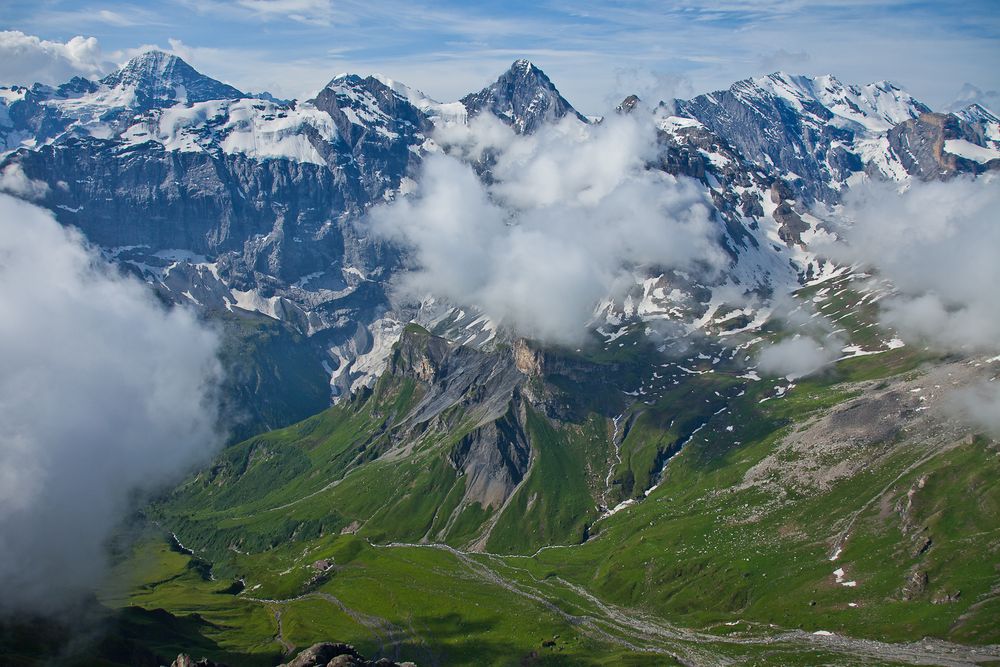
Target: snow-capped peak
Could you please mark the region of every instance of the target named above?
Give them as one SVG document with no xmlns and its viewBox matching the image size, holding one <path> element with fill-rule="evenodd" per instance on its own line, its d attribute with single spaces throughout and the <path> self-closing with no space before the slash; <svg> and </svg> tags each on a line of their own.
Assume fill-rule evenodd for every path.
<svg viewBox="0 0 1000 667">
<path fill-rule="evenodd" d="M 487 111 L 514 127 L 518 133 L 530 133 L 546 122 L 557 120 L 567 115 L 573 115 L 582 122 L 589 122 L 566 101 L 543 71 L 527 60 L 519 59 L 492 84 L 478 92 L 469 95 L 461 100 L 471 117 Z"/>
<path fill-rule="evenodd" d="M 832 115 L 831 121 L 838 125 L 846 123 L 860 126 L 872 132 L 882 132 L 899 123 L 931 110 L 893 82 L 879 81 L 860 86 L 846 85 L 832 75 L 813 77 L 777 72 L 765 76 L 739 82 L 731 88 L 737 95 L 757 95 L 763 91 L 783 100 L 796 111 L 808 113 L 823 112 L 815 107 L 821 106 Z"/>
<path fill-rule="evenodd" d="M 952 113 L 954 115 L 969 123 L 982 123 L 986 124 L 993 123 L 1000 123 L 1000 117 L 978 103 L 974 103 Z"/>
<path fill-rule="evenodd" d="M 464 123 L 467 119 L 467 113 L 465 107 L 459 102 L 441 103 L 417 89 L 378 73 L 370 75 L 378 81 L 414 106 L 430 118 L 433 122 L 456 123 Z"/>
<path fill-rule="evenodd" d="M 131 59 L 120 69 L 99 81 L 103 87 L 120 93 L 119 97 L 123 102 L 132 101 L 126 106 L 139 107 L 148 106 L 155 102 L 168 101 L 174 103 L 178 102 L 195 103 L 213 100 L 238 99 L 246 96 L 239 90 L 202 74 L 176 55 L 154 50 L 145 52 Z"/>
<path fill-rule="evenodd" d="M 133 81 L 138 82 L 144 80 L 170 77 L 170 73 L 182 66 L 187 64 L 176 55 L 157 50 L 151 50 L 142 53 L 130 59 L 119 70 L 104 78 L 108 85 L 114 85 L 118 81 Z"/>
<path fill-rule="evenodd" d="M 511 66 L 510 71 L 524 73 L 524 74 L 531 73 L 536 73 L 544 76 L 544 73 L 531 62 L 526 59 L 517 59 Z"/>
</svg>

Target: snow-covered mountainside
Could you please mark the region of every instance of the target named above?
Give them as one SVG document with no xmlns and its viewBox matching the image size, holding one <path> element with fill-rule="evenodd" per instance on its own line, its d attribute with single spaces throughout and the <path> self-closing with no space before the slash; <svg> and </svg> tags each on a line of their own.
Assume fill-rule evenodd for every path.
<svg viewBox="0 0 1000 667">
<path fill-rule="evenodd" d="M 210 100 L 242 98 L 246 96 L 235 88 L 205 76 L 198 72 L 179 57 L 157 51 L 149 51 L 129 61 L 123 68 L 101 80 L 99 85 L 118 96 L 121 105 L 130 108 L 143 108 L 168 102 L 195 103 Z"/>
<path fill-rule="evenodd" d="M 134 58 L 119 70 L 96 82 L 78 77 L 55 88 L 38 84 L 30 88 L 16 87 L 2 90 L 3 110 L 0 114 L 0 145 L 11 149 L 21 146 L 36 146 L 70 134 L 100 138 L 117 137 L 137 115 L 182 104 L 194 104 L 211 101 L 234 100 L 249 97 L 235 88 L 203 75 L 178 57 L 157 51 L 150 51 Z"/>
<path fill-rule="evenodd" d="M 0 88 L 0 188 L 28 197 L 53 211 L 62 223 L 77 226 L 113 260 L 144 278 L 168 300 L 227 315 L 255 312 L 291 325 L 322 353 L 335 395 L 342 395 L 376 378 L 404 324 L 412 319 L 459 342 L 482 346 L 502 333 L 502 328 L 478 311 L 430 299 L 420 304 L 400 304 L 391 299 L 391 279 L 405 262 L 400 249 L 369 234 L 362 220 L 370 206 L 408 194 L 426 155 L 443 149 L 432 139 L 436 127 L 461 124 L 490 113 L 523 135 L 568 117 L 587 123 L 539 68 L 520 59 L 492 85 L 457 102 L 442 103 L 385 76 L 340 75 L 311 100 L 282 102 L 265 95 L 253 97 L 199 73 L 176 56 L 149 51 L 98 82 L 77 78 L 59 87 Z M 634 288 L 623 298 L 605 301 L 595 312 L 593 326 L 609 346 L 628 330 L 654 329 L 662 322 L 723 337 L 758 327 L 767 319 L 767 296 L 842 271 L 809 252 L 813 238 L 827 234 L 809 208 L 816 200 L 833 204 L 854 182 L 866 178 L 939 178 L 1000 168 L 1000 121 L 978 104 L 951 115 L 937 114 L 889 82 L 849 87 L 829 76 L 813 78 L 775 74 L 657 109 L 658 152 L 648 167 L 700 182 L 731 265 L 712 283 L 679 272 L 647 267 L 636 273 Z M 726 303 L 733 290 L 760 297 L 760 309 Z M 632 97 L 620 106 L 619 113 L 646 113 Z"/>
<path fill-rule="evenodd" d="M 806 199 L 835 204 L 849 185 L 867 176 L 901 181 L 912 175 L 924 178 L 979 170 L 967 164 L 926 166 L 921 167 L 906 155 L 906 140 L 900 134 L 926 133 L 926 125 L 954 124 L 947 137 L 967 142 L 989 151 L 992 145 L 986 133 L 990 121 L 969 108 L 952 115 L 934 114 L 931 109 L 891 82 L 883 81 L 861 86 L 845 85 L 833 76 L 805 77 L 779 72 L 762 77 L 735 82 L 729 89 L 702 95 L 687 101 L 675 101 L 677 116 L 695 119 L 775 177 L 785 178 Z"/>
</svg>

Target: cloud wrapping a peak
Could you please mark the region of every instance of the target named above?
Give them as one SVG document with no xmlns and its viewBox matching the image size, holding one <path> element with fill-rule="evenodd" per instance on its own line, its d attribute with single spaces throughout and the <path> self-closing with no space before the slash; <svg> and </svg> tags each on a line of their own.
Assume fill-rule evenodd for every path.
<svg viewBox="0 0 1000 667">
<path fill-rule="evenodd" d="M 585 327 L 598 301 L 621 291 L 633 282 L 632 270 L 643 265 L 713 272 L 727 261 L 717 242 L 719 231 L 711 219 L 711 205 L 697 183 L 645 168 L 656 146 L 653 124 L 629 117 L 616 117 L 592 127 L 570 118 L 530 136 L 518 136 L 494 118 L 482 115 L 467 126 L 448 127 L 434 137 L 450 153 L 431 156 L 425 161 L 417 194 L 374 209 L 367 220 L 374 232 L 408 247 L 414 268 L 398 284 L 403 296 L 416 300 L 428 294 L 462 305 L 476 307 L 524 335 L 555 342 L 577 343 L 586 335 Z M 486 184 L 465 161 L 485 158 L 490 165 Z"/>
<path fill-rule="evenodd" d="M 119 275 L 85 244 L 77 232 L 61 227 L 48 212 L 0 193 L 0 381 L 0 591 L 0 610 L 56 611 L 97 585 L 107 566 L 105 544 L 123 517 L 134 509 L 137 495 L 177 480 L 194 465 L 210 458 L 219 443 L 215 389 L 220 376 L 217 334 L 203 326 L 192 312 L 181 308 L 165 309 L 142 282 Z"/>
</svg>

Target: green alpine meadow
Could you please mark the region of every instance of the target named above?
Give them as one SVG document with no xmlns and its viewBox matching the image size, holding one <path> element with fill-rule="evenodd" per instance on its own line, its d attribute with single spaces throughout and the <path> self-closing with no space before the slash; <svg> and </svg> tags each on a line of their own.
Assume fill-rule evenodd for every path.
<svg viewBox="0 0 1000 667">
<path fill-rule="evenodd" d="M 220 0 L 205 3 L 55 0 L 0 7 L 0 665 L 15 667 L 943 666 L 1000 665 L 1000 133 L 995 8 L 984 0 L 953 7 L 879 0 L 869 3 L 748 1 L 505 4 Z"/>
</svg>

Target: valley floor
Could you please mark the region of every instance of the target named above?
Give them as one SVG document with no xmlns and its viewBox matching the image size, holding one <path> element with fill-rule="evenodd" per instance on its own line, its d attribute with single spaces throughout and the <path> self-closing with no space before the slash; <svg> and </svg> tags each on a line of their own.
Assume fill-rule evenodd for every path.
<svg viewBox="0 0 1000 667">
<path fill-rule="evenodd" d="M 389 370 L 372 392 L 295 425 L 233 446 L 213 465 L 146 510 L 146 536 L 122 557 L 100 601 L 131 640 L 165 658 L 183 651 L 240 666 L 273 665 L 294 651 L 324 640 L 352 643 L 364 654 L 431 665 L 1000 665 L 1000 444 L 954 416 L 947 390 L 996 378 L 1000 359 L 939 355 L 880 342 L 887 336 L 866 325 L 863 312 L 845 287 L 825 311 L 853 332 L 852 353 L 813 377 L 762 379 L 705 353 L 672 365 L 623 339 L 583 360 L 549 353 L 547 377 L 513 375 L 501 357 L 449 346 L 426 331 L 412 327 L 397 347 Z M 473 501 L 474 473 L 461 471 L 463 456 L 487 440 L 515 457 L 524 438 L 531 442 L 531 459 L 499 508 Z M 631 393 L 567 373 L 612 364 Z M 420 379 L 428 368 L 452 369 L 435 385 Z M 640 397 L 623 409 L 622 395 Z"/>
<path fill-rule="evenodd" d="M 337 554 L 354 553 L 349 565 L 314 590 L 289 597 L 255 598 L 252 591 L 236 595 L 192 566 L 192 558 L 166 542 L 151 538 L 140 545 L 132 558 L 147 567 L 128 596 L 105 598 L 104 604 L 138 616 L 163 606 L 178 618 L 187 618 L 189 634 L 158 637 L 168 655 L 181 640 L 234 664 L 268 665 L 323 636 L 332 636 L 378 655 L 415 661 L 421 665 L 613 664 L 648 665 L 955 665 L 993 664 L 1000 660 L 1000 646 L 971 646 L 933 639 L 897 643 L 855 638 L 837 632 L 782 628 L 777 625 L 736 620 L 695 629 L 676 625 L 648 611 L 604 602 L 581 586 L 554 575 L 539 579 L 520 558 L 462 551 L 446 545 L 370 545 L 352 537 L 337 545 Z M 162 631 L 154 621 L 148 626 L 153 636 Z"/>
</svg>

